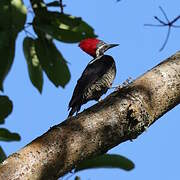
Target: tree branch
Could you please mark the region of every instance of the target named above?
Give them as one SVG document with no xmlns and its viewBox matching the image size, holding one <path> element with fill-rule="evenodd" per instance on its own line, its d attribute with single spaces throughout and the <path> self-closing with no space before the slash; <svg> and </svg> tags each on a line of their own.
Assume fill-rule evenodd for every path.
<svg viewBox="0 0 180 180">
<path fill-rule="evenodd" d="M 175 106 L 180 103 L 180 51 L 175 54 L 137 79 L 126 87 L 114 92 L 111 94 L 101 102 L 91 107 L 74 117 L 68 119 L 56 126 L 55 126 L 43 135 L 39 137 L 17 152 L 8 157 L 0 166 L 0 179 L 4 179 L 8 180 L 13 179 L 31 179 L 36 180 L 43 179 L 54 180 L 73 169 L 78 163 L 85 159 L 93 157 L 104 153 L 115 146 L 125 141 L 134 139 L 143 132 L 160 117 Z"/>
</svg>

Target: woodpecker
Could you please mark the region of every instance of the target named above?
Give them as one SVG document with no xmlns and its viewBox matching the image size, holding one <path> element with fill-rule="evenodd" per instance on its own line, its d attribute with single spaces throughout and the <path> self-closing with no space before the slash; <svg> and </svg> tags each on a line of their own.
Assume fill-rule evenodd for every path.
<svg viewBox="0 0 180 180">
<path fill-rule="evenodd" d="M 73 93 L 72 97 L 69 103 L 69 107 L 68 110 L 71 108 L 70 112 L 68 117 L 72 116 L 74 113 L 79 111 L 82 105 L 86 103 L 90 100 L 94 100 L 98 101 L 102 95 L 106 93 L 109 88 L 111 87 L 116 74 L 116 68 L 114 59 L 110 56 L 108 55 L 104 55 L 104 52 L 111 48 L 120 45 L 118 44 L 108 44 L 101 40 L 94 38 L 83 39 L 79 44 L 79 47 L 85 52 L 94 58 L 90 61 L 77 82 L 76 86 Z"/>
</svg>

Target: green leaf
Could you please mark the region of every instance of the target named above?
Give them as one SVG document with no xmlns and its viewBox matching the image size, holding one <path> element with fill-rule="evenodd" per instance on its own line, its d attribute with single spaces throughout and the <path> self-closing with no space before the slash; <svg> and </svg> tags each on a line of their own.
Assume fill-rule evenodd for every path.
<svg viewBox="0 0 180 180">
<path fill-rule="evenodd" d="M 0 124 L 4 124 L 5 122 L 5 120 L 4 119 L 0 119 Z"/>
<path fill-rule="evenodd" d="M 26 60 L 28 68 L 29 76 L 32 83 L 39 91 L 40 93 L 42 92 L 43 82 L 43 74 L 41 66 L 38 58 L 37 55 L 35 48 L 35 40 L 31 38 L 27 37 L 26 37 L 23 42 L 23 47 L 24 53 Z"/>
<path fill-rule="evenodd" d="M 43 32 L 48 34 L 54 38 L 60 41 L 68 43 L 75 43 L 80 41 L 83 39 L 87 38 L 96 37 L 96 36 L 94 33 L 94 29 L 81 19 L 82 18 L 72 16 L 67 14 L 64 14 L 56 12 L 51 12 L 47 11 L 43 13 L 42 12 L 41 16 L 35 17 L 33 21 L 33 26 L 35 31 L 39 30 Z"/>
<path fill-rule="evenodd" d="M 54 2 L 47 3 L 46 6 L 49 7 L 60 7 L 60 2 L 58 1 L 52 1 Z"/>
<path fill-rule="evenodd" d="M 18 32 L 20 32 L 24 27 L 24 26 L 26 19 L 27 10 L 22 1 L 23 0 L 0 0 L 0 20 L 1 24 L 0 25 L 0 29 L 6 31 L 10 31 L 14 37 L 15 36 L 16 36 Z"/>
<path fill-rule="evenodd" d="M 5 78 L 10 70 L 11 66 L 13 62 L 15 51 L 15 39 L 11 34 L 10 32 L 6 31 L 0 31 L 0 53 L 1 57 L 0 70 L 0 90 L 4 91 L 3 90 L 3 83 Z"/>
<path fill-rule="evenodd" d="M 43 69 L 47 75 L 48 77 L 53 83 L 56 87 L 60 86 L 65 87 L 65 85 L 69 82 L 70 78 L 70 74 L 66 61 L 58 50 L 54 44 L 51 40 L 44 39 L 40 38 L 42 39 L 38 39 L 35 41 L 35 45 L 38 58 Z"/>
<path fill-rule="evenodd" d="M 20 139 L 20 135 L 16 133 L 12 133 L 8 130 L 4 128 L 0 128 L 0 141 L 19 141 Z"/>
<path fill-rule="evenodd" d="M 26 15 L 27 11 L 25 6 L 24 5 L 21 0 L 0 0 L 0 49 L 1 60 L 0 67 L 0 90 L 4 91 L 3 90 L 3 82 L 10 69 L 13 62 L 15 49 L 15 42 L 18 32 L 20 32 L 24 27 L 24 26 L 26 19 Z"/>
<path fill-rule="evenodd" d="M 0 147 L 0 163 L 4 161 L 6 159 L 6 155 L 1 146 Z"/>
<path fill-rule="evenodd" d="M 26 23 L 26 18 L 27 10 L 22 1 L 23 0 L 11 0 L 12 9 L 12 13 L 11 17 L 12 19 L 12 23 L 14 27 L 13 30 L 16 30 L 17 32 L 21 31 L 24 27 L 25 21 Z"/>
<path fill-rule="evenodd" d="M 12 112 L 13 105 L 11 100 L 6 96 L 0 96 L 0 124 L 3 124 L 4 123 L 4 119 Z"/>
<path fill-rule="evenodd" d="M 118 155 L 109 154 L 106 154 L 99 156 L 92 159 L 89 159 L 82 162 L 75 168 L 75 172 L 77 172 L 83 170 L 95 168 L 118 168 L 129 171 L 130 169 L 131 171 L 134 167 L 134 163 L 128 159 L 122 156 Z"/>
</svg>

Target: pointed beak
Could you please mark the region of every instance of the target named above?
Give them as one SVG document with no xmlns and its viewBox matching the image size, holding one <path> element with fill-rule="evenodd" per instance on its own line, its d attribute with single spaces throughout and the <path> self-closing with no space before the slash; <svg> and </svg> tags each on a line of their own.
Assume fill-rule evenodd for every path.
<svg viewBox="0 0 180 180">
<path fill-rule="evenodd" d="M 105 48 L 105 52 L 106 51 L 111 48 L 118 46 L 120 45 L 118 44 L 107 44 Z"/>
<path fill-rule="evenodd" d="M 103 42 L 103 44 L 101 44 L 101 46 L 97 48 L 96 53 L 96 57 L 101 56 L 99 55 L 104 55 L 104 53 L 109 49 L 117 46 L 120 44 L 107 44 Z"/>
</svg>

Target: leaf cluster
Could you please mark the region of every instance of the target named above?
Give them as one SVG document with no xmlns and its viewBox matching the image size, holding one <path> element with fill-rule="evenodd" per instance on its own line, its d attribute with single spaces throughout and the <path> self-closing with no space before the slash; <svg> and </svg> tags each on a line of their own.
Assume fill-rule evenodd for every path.
<svg viewBox="0 0 180 180">
<path fill-rule="evenodd" d="M 45 4 L 42 0 L 39 6 L 38 0 L 30 0 L 33 10 L 33 19 L 31 23 L 27 23 L 27 16 L 32 12 L 24 4 L 22 0 L 0 0 L 0 55 L 1 59 L 0 68 L 0 90 L 4 92 L 4 81 L 11 69 L 15 55 L 15 45 L 20 32 L 25 31 L 26 35 L 23 41 L 23 47 L 24 55 L 26 60 L 29 77 L 32 84 L 42 94 L 43 84 L 43 77 L 45 73 L 48 78 L 56 87 L 60 86 L 64 88 L 70 79 L 70 72 L 66 60 L 56 46 L 53 40 L 55 39 L 61 42 L 70 43 L 76 43 L 85 38 L 91 37 L 95 37 L 93 28 L 80 18 L 70 15 L 61 13 L 57 11 L 51 11 L 47 9 L 50 7 L 57 7 L 60 3 L 57 1 Z M 6 96 L 0 94 L 0 125 L 5 124 L 5 118 L 12 112 L 13 104 L 11 100 Z M 0 127 L 0 141 L 20 141 L 20 135 L 16 133 L 12 133 L 7 129 Z M 0 147 L 0 162 L 3 161 L 6 156 L 1 146 Z M 31 32 L 27 31 L 27 27 L 31 27 Z"/>
</svg>

